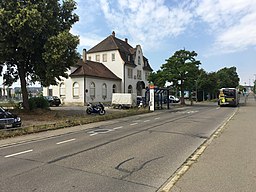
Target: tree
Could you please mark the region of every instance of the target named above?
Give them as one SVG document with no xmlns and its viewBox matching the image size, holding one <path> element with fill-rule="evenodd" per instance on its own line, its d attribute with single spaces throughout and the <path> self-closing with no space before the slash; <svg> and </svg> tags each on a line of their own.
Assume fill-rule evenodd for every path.
<svg viewBox="0 0 256 192">
<path fill-rule="evenodd" d="M 163 72 L 160 70 L 156 71 L 158 72 L 154 72 L 149 75 L 148 81 L 153 83 L 153 84 L 158 86 L 160 87 L 164 87 L 166 81 L 166 77 L 165 79 Z"/>
<path fill-rule="evenodd" d="M 198 84 L 198 90 L 202 90 L 203 92 L 204 93 L 208 93 L 208 95 L 216 95 L 216 94 L 218 90 L 217 83 L 216 85 L 217 80 L 217 76 L 215 72 L 206 73 L 203 69 L 200 69 L 200 75 L 198 79 L 197 86 Z M 203 99 L 205 96 L 203 93 Z"/>
<path fill-rule="evenodd" d="M 236 67 L 234 67 L 226 68 L 226 67 L 221 69 L 216 73 L 218 80 L 217 84 L 219 89 L 222 88 L 227 87 L 232 88 L 236 88 L 239 84 L 239 80 L 240 80 L 238 75 L 236 71 Z"/>
<path fill-rule="evenodd" d="M 161 68 L 166 79 L 168 81 L 178 85 L 180 89 L 181 93 L 181 104 L 185 104 L 184 98 L 184 94 L 185 88 L 187 88 L 192 84 L 194 84 L 197 79 L 197 77 L 199 73 L 199 69 L 200 61 L 196 60 L 195 58 L 198 54 L 194 51 L 188 51 L 184 49 L 182 50 L 176 51 L 173 56 L 166 60 L 168 62 L 164 64 L 163 64 Z"/>
<path fill-rule="evenodd" d="M 72 0 L 63 0 L 60 4 L 58 0 L 42 0 L 38 1 L 34 0 L 21 0 L 17 1 L 1 0 L 0 3 L 0 20 L 1 24 L 0 29 L 0 65 L 1 74 L 4 65 L 6 65 L 7 69 L 4 74 L 4 84 L 10 86 L 19 79 L 21 84 L 24 109 L 29 109 L 27 86 L 29 83 L 39 81 L 43 86 L 56 85 L 61 76 L 67 77 L 66 73 L 69 68 L 76 63 L 79 57 L 76 48 L 79 42 L 78 37 L 73 35 L 69 32 L 73 24 L 78 21 L 78 16 L 72 12 L 76 9 L 76 3 Z"/>
</svg>

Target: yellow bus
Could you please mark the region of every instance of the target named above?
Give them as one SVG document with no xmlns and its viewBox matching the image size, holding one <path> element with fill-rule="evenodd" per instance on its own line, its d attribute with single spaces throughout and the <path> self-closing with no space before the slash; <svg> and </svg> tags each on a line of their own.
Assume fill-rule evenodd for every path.
<svg viewBox="0 0 256 192">
<path fill-rule="evenodd" d="M 221 106 L 237 106 L 239 103 L 240 95 L 238 90 L 234 88 L 221 88 L 219 91 L 219 95 L 218 104 Z"/>
</svg>

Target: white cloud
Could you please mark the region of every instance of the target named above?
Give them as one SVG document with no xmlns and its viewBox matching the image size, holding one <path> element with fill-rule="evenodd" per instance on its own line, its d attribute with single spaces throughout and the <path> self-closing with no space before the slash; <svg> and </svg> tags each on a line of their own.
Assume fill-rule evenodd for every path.
<svg viewBox="0 0 256 192">
<path fill-rule="evenodd" d="M 214 48 L 215 52 L 227 53 L 241 51 L 256 45 L 256 1 L 248 0 L 211 0 L 203 0 L 199 5 L 196 11 L 197 15 L 205 22 L 209 24 L 211 33 L 215 35 L 215 39 Z"/>
<path fill-rule="evenodd" d="M 80 46 L 92 47 L 106 37 L 106 33 L 110 34 L 113 29 L 120 38 L 125 37 L 129 38 L 129 43 L 134 42 L 141 45 L 146 49 L 158 49 L 160 44 L 164 41 L 170 40 L 170 38 L 177 39 L 183 35 L 187 35 L 190 29 L 196 29 L 190 31 L 194 32 L 206 30 L 213 39 L 213 50 L 214 54 L 232 52 L 244 50 L 251 46 L 256 46 L 256 24 L 256 0 L 165 0 L 102 0 L 98 1 L 90 0 L 84 1 L 78 0 L 78 13 L 80 17 L 80 21 L 75 28 L 80 37 Z M 102 37 L 95 35 L 99 33 Z M 208 28 L 201 28 L 207 26 Z"/>
<path fill-rule="evenodd" d="M 72 27 L 71 32 L 72 34 L 80 36 L 79 37 L 80 43 L 79 43 L 81 47 L 85 48 L 89 48 L 89 49 L 96 45 L 106 37 L 102 37 L 94 34 L 97 34 L 95 33 L 82 33 L 78 31 L 73 28 Z"/>
<path fill-rule="evenodd" d="M 100 9 L 99 2 L 94 0 L 85 0 L 87 1 L 81 0 L 76 0 L 77 5 L 77 9 L 76 12 L 79 16 L 79 21 L 77 25 L 85 27 L 85 26 L 89 26 L 93 23 L 96 22 L 97 17 L 95 16 L 99 14 L 100 14 Z"/>
<path fill-rule="evenodd" d="M 243 50 L 251 46 L 255 46 L 256 44 L 256 25 L 253 25 L 256 19 L 256 13 L 252 13 L 247 15 L 242 18 L 238 24 L 231 27 L 219 35 L 216 41 L 216 46 L 220 47 L 220 46 L 227 52 L 233 52 Z"/>
<path fill-rule="evenodd" d="M 187 4 L 182 3 L 180 6 L 171 8 L 166 5 L 164 0 L 119 0 L 115 1 L 107 0 L 101 0 L 100 2 L 102 10 L 107 21 L 112 28 L 118 33 L 124 35 L 129 35 L 132 39 L 132 41 L 146 45 L 147 48 L 152 48 L 156 46 L 158 42 L 163 40 L 164 38 L 177 36 L 182 33 L 190 22 L 192 18 L 192 14 L 188 8 L 187 10 Z"/>
</svg>

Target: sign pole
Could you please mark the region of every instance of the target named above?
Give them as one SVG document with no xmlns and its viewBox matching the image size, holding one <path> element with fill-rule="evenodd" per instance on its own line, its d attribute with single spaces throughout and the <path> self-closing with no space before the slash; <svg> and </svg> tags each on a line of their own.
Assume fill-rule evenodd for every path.
<svg viewBox="0 0 256 192">
<path fill-rule="evenodd" d="M 154 107 L 155 109 L 154 105 L 155 101 L 154 103 L 154 84 L 152 83 L 151 82 L 149 86 L 150 92 L 149 105 L 150 111 L 154 111 Z"/>
</svg>

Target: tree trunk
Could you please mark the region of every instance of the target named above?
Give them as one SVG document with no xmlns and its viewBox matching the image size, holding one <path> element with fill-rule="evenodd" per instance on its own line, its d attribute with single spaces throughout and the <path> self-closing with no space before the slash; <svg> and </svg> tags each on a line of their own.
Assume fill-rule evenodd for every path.
<svg viewBox="0 0 256 192">
<path fill-rule="evenodd" d="M 23 102 L 23 106 L 25 110 L 29 110 L 30 108 L 29 109 L 28 96 L 27 86 L 26 77 L 25 70 L 23 66 L 19 66 L 21 67 L 18 67 L 19 74 L 21 85 L 21 90 Z"/>
<path fill-rule="evenodd" d="M 180 86 L 181 90 L 181 99 L 180 97 L 181 101 L 181 105 L 185 105 L 184 94 L 184 84 L 182 79 L 181 81 L 181 88 Z"/>
</svg>

